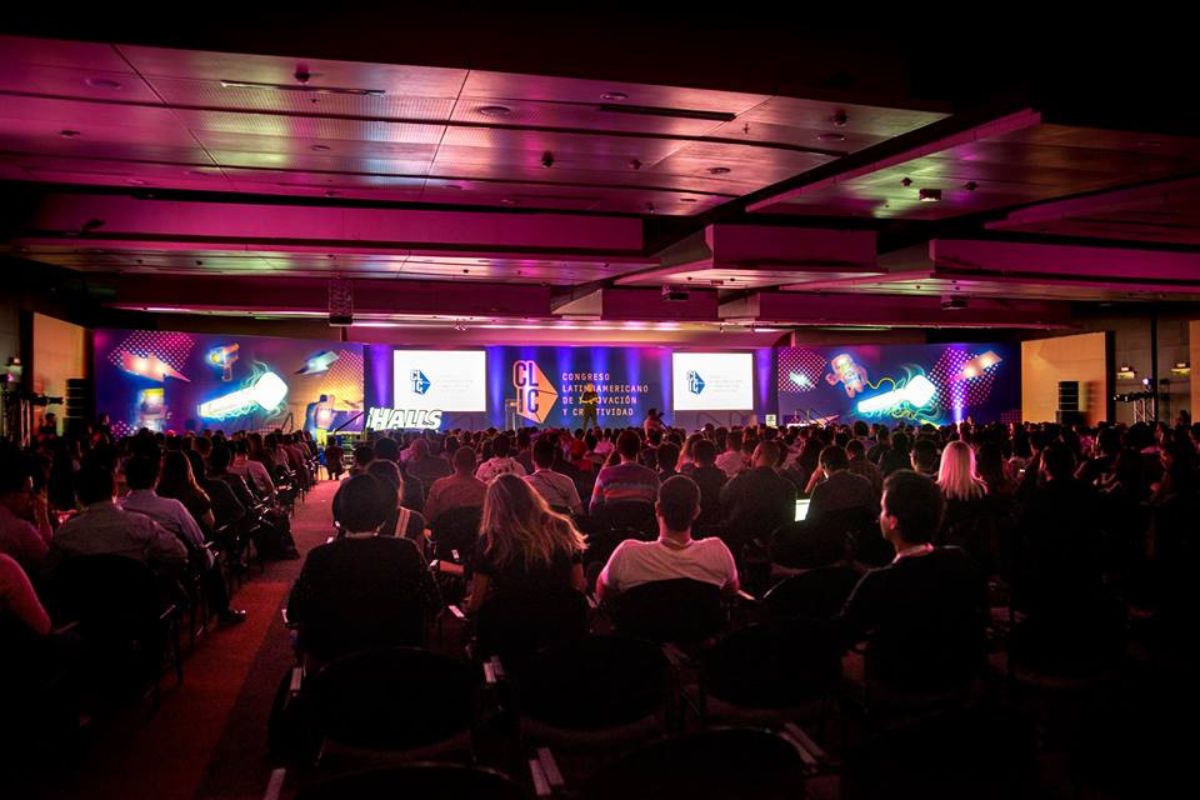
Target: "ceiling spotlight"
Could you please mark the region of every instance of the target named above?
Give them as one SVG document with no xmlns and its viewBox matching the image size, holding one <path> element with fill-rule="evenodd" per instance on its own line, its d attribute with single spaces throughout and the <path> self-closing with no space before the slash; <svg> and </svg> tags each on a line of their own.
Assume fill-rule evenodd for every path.
<svg viewBox="0 0 1200 800">
<path fill-rule="evenodd" d="M 122 84 L 115 80 L 107 78 L 87 78 L 85 83 L 94 88 L 113 90 L 117 90 L 122 88 Z"/>
<path fill-rule="evenodd" d="M 68 129 L 64 129 L 60 131 L 60 136 L 67 138 L 72 138 L 80 136 L 80 131 L 76 130 Z"/>
<path fill-rule="evenodd" d="M 972 192 L 976 190 L 978 186 L 977 182 L 973 181 L 968 181 L 965 185 L 965 189 Z"/>
<path fill-rule="evenodd" d="M 648 201 L 645 205 L 646 212 L 650 214 L 655 214 L 656 210 L 654 203 Z"/>
<path fill-rule="evenodd" d="M 839 109 L 831 116 L 831 121 L 835 126 L 840 127 L 845 126 L 848 121 L 848 115 L 844 110 Z"/>
<path fill-rule="evenodd" d="M 932 203 L 940 202 L 942 198 L 942 192 L 940 189 L 924 188 L 919 190 L 919 202 Z"/>
<path fill-rule="evenodd" d="M 698 202 L 697 198 L 691 197 L 682 197 L 678 200 L 682 203 L 686 203 L 693 204 Z"/>
<path fill-rule="evenodd" d="M 467 332 L 467 326 L 463 324 L 459 323 L 454 326 L 454 330 L 460 332 Z"/>
<path fill-rule="evenodd" d="M 552 152 L 547 151 L 542 154 L 541 161 L 543 168 L 551 168 L 555 162 Z"/>
<path fill-rule="evenodd" d="M 629 165 L 635 171 L 639 170 L 644 165 L 639 159 L 635 158 L 630 160 Z"/>
<path fill-rule="evenodd" d="M 904 177 L 901 182 L 902 186 L 907 187 L 911 186 L 913 182 L 911 179 L 912 178 Z"/>
<path fill-rule="evenodd" d="M 712 167 L 707 170 L 709 174 L 714 175 L 724 175 L 728 174 L 732 171 L 730 168 L 718 166 L 719 167 Z"/>
<path fill-rule="evenodd" d="M 819 141 L 828 142 L 844 142 L 846 139 L 845 135 L 834 132 L 826 132 L 818 135 L 817 137 Z"/>
<path fill-rule="evenodd" d="M 477 113 L 486 117 L 506 117 L 512 114 L 512 109 L 506 106 L 497 104 L 495 105 L 487 105 L 481 106 L 476 109 Z"/>
<path fill-rule="evenodd" d="M 330 146 L 319 144 L 311 145 L 311 149 L 316 152 L 326 152 L 331 150 Z"/>
<path fill-rule="evenodd" d="M 325 194 L 326 197 L 330 197 L 331 198 L 336 196 L 337 192 L 334 190 L 326 190 L 324 194 Z"/>
<path fill-rule="evenodd" d="M 514 206 L 518 205 L 518 201 L 514 198 L 509 197 L 505 197 L 500 200 L 500 204 L 507 206 Z"/>
<path fill-rule="evenodd" d="M 623 101 L 629 98 L 626 93 L 618 91 L 608 91 L 610 92 L 605 92 L 601 95 L 601 99 L 608 101 Z"/>
</svg>

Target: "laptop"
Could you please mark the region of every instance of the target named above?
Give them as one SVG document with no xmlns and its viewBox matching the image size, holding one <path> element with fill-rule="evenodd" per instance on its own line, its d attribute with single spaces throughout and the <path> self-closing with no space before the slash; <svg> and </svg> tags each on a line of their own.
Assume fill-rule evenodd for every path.
<svg viewBox="0 0 1200 800">
<path fill-rule="evenodd" d="M 806 518 L 811 500 L 810 498 L 802 498 L 796 500 L 795 521 L 801 521 Z"/>
</svg>

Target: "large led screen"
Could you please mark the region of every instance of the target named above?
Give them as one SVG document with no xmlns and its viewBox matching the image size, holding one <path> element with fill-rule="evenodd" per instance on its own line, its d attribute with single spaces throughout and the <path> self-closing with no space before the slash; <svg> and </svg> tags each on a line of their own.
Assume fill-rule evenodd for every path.
<svg viewBox="0 0 1200 800">
<path fill-rule="evenodd" d="M 752 410 L 754 406 L 753 376 L 754 372 L 753 355 L 749 353 L 703 353 L 677 352 L 672 355 L 673 401 L 674 411 L 711 411 Z"/>
<path fill-rule="evenodd" d="M 410 410 L 438 410 L 452 412 L 485 412 L 487 408 L 487 365 L 486 352 L 482 350 L 452 351 L 406 350 L 396 349 L 393 354 L 394 364 L 393 407 Z"/>
</svg>

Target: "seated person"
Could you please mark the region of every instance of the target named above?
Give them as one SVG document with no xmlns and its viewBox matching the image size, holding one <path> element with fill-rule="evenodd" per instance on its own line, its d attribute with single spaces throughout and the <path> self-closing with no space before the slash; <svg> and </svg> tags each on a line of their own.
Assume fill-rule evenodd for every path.
<svg viewBox="0 0 1200 800">
<path fill-rule="evenodd" d="M 962 686 L 974 677 L 982 663 L 988 614 L 987 585 L 965 552 L 953 547 L 936 548 L 931 544 L 940 527 L 944 506 L 943 495 L 935 482 L 915 472 L 900 470 L 887 477 L 881 502 L 880 524 L 883 534 L 894 546 L 897 554 L 891 564 L 864 574 L 838 617 L 848 643 L 867 640 L 866 671 L 868 679 L 895 690 L 926 691 Z"/>
<path fill-rule="evenodd" d="M 678 579 L 688 579 L 715 585 L 727 593 L 736 593 L 739 588 L 737 569 L 732 555 L 723 541 L 715 537 L 699 540 L 692 539 L 691 528 L 701 512 L 701 492 L 695 481 L 685 476 L 674 476 L 661 485 L 655 510 L 659 525 L 659 538 L 652 543 L 626 539 L 613 552 L 596 583 L 597 596 L 602 600 L 608 600 L 623 592 L 646 583 Z"/>
<path fill-rule="evenodd" d="M 426 527 L 426 520 L 422 514 L 405 506 L 403 500 L 402 478 L 397 463 L 383 459 L 377 459 L 368 466 L 367 474 L 373 476 L 394 493 L 393 507 L 379 532 L 383 536 L 397 536 L 412 540 L 424 550 L 424 534 Z M 337 495 L 333 503 L 338 503 Z"/>
<path fill-rule="evenodd" d="M 152 566 L 182 567 L 188 560 L 188 550 L 182 541 L 148 516 L 123 509 L 114 502 L 115 484 L 112 470 L 100 464 L 87 464 L 77 473 L 76 492 L 83 510 L 63 524 L 54 534 L 49 561 L 54 562 L 67 557 L 107 554 L 127 556 Z"/>
<path fill-rule="evenodd" d="M 429 443 L 425 438 L 417 438 L 410 447 L 410 456 L 405 463 L 405 468 L 408 476 L 422 483 L 422 491 L 426 491 L 436 480 L 451 475 L 454 470 L 447 460 L 441 457 L 430 454 Z"/>
<path fill-rule="evenodd" d="M 638 463 L 642 443 L 636 432 L 627 430 L 618 435 L 617 450 L 620 459 L 619 463 L 602 469 L 596 479 L 590 504 L 590 513 L 595 514 L 603 505 L 630 502 L 654 503 L 660 483 L 657 472 Z"/>
<path fill-rule="evenodd" d="M 315 548 L 308 555 L 287 601 L 289 622 L 299 628 L 299 648 L 321 661 L 360 649 L 393 645 L 419 645 L 423 642 L 425 613 L 439 606 L 437 588 L 419 549 L 411 540 L 377 534 L 395 507 L 395 490 L 372 475 L 356 475 L 343 482 L 333 502 L 334 518 L 339 538 Z"/>
<path fill-rule="evenodd" d="M 52 626 L 50 617 L 40 601 L 27 575 L 18 562 L 9 556 L 0 552 L 0 626 L 11 621 L 21 624 L 36 636 L 43 637 L 49 634 Z"/>
<path fill-rule="evenodd" d="M 463 507 L 482 508 L 488 486 L 481 480 L 475 477 L 476 461 L 475 451 L 470 447 L 457 447 L 452 457 L 454 474 L 437 480 L 431 486 L 424 511 L 430 522 L 434 522 L 441 514 L 454 509 Z"/>
<path fill-rule="evenodd" d="M 517 475 L 499 475 L 489 484 L 483 512 L 483 520 L 475 557 L 471 592 L 465 609 L 469 614 L 479 611 L 487 601 L 490 593 L 501 592 L 512 595 L 552 595 L 569 588 L 582 592 L 586 585 L 581 558 L 587 542 L 568 517 L 552 512 L 543 497 Z"/>
<path fill-rule="evenodd" d="M 782 452 L 779 442 L 765 441 L 757 445 L 754 451 L 751 469 L 742 472 L 725 484 L 721 492 L 721 505 L 727 517 L 721 534 L 738 558 L 742 557 L 744 546 L 756 539 L 764 540 L 779 527 L 794 520 L 797 492 L 794 484 L 780 473 L 777 468 Z"/>
<path fill-rule="evenodd" d="M 824 516 L 861 509 L 869 512 L 876 501 L 869 480 L 848 471 L 849 461 L 845 450 L 837 445 L 829 445 L 820 452 L 819 471 L 825 478 L 812 489 L 808 518 L 818 520 Z"/>
<path fill-rule="evenodd" d="M 569 477 L 552 469 L 556 453 L 556 444 L 549 435 L 539 438 L 533 449 L 533 460 L 536 471 L 524 478 L 546 501 L 551 508 L 565 510 L 570 513 L 583 514 L 583 506 L 575 482 Z"/>
<path fill-rule="evenodd" d="M 29 469 L 25 466 L 17 453 L 6 449 L 0 451 L 0 553 L 6 554 L 15 559 L 27 570 L 39 569 L 48 553 L 52 536 L 46 495 L 35 491 Z"/>
</svg>

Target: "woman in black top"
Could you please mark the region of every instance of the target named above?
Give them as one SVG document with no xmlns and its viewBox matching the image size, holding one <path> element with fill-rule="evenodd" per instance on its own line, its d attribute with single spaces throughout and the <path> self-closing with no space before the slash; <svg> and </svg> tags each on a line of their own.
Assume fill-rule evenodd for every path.
<svg viewBox="0 0 1200 800">
<path fill-rule="evenodd" d="M 472 587 L 466 610 L 470 613 L 478 611 L 485 603 L 490 593 L 501 592 L 512 594 L 554 594 L 568 588 L 583 592 L 586 585 L 582 564 L 585 540 L 568 517 L 553 512 L 539 493 L 516 475 L 500 475 L 490 483 L 485 499 L 480 538 L 476 549 Z"/>
</svg>

